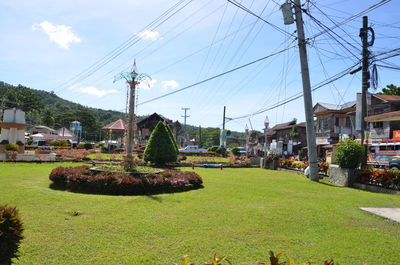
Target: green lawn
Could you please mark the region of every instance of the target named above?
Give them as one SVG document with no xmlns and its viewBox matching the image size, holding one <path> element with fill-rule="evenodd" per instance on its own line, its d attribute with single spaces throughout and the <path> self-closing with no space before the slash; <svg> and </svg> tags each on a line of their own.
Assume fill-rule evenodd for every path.
<svg viewBox="0 0 400 265">
<path fill-rule="evenodd" d="M 284 253 L 298 261 L 308 261 L 322 263 L 323 259 L 333 258 L 343 265 L 360 264 L 364 262 L 371 264 L 400 264 L 400 225 L 361 211 L 358 207 L 400 207 L 400 196 L 374 193 L 347 188 L 340 188 L 310 181 L 298 174 L 258 169 L 195 169 L 204 179 L 204 189 L 196 190 L 183 193 L 148 196 L 108 196 L 81 194 L 49 189 L 48 175 L 51 169 L 62 164 L 26 164 L 0 163 L 0 203 L 18 206 L 26 227 L 25 236 L 21 249 L 22 255 L 17 264 L 136 264 L 141 265 L 170 264 L 180 260 L 181 255 L 188 254 L 197 265 L 202 264 L 215 253 L 229 256 L 233 263 L 245 262 L 249 265 L 258 260 L 266 261 L 268 249 Z M 80 216 L 71 216 L 74 211 L 82 212 Z"/>
</svg>

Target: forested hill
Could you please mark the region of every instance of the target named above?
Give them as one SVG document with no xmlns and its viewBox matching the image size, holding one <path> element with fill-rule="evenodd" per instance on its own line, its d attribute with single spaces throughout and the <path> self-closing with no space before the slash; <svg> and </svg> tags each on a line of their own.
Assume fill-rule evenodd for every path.
<svg viewBox="0 0 400 265">
<path fill-rule="evenodd" d="M 100 124 L 105 124 L 114 121 L 123 117 L 123 113 L 117 111 L 86 107 L 86 106 L 63 99 L 51 92 L 29 88 L 21 85 L 15 86 L 0 81 L 0 101 L 3 107 L 17 107 L 22 109 L 28 113 L 27 118 L 29 123 L 34 124 L 38 124 L 42 122 L 41 118 L 45 112 L 51 112 L 55 116 L 65 113 L 74 114 L 71 112 L 82 111 L 88 111 L 93 115 Z"/>
<path fill-rule="evenodd" d="M 80 121 L 84 129 L 84 138 L 91 140 L 95 140 L 100 138 L 100 134 L 106 134 L 99 129 L 109 123 L 115 121 L 124 117 L 124 113 L 111 110 L 105 110 L 96 108 L 92 108 L 60 98 L 55 93 L 30 88 L 20 85 L 16 86 L 0 81 L 0 109 L 16 107 L 26 112 L 26 119 L 28 124 L 35 125 L 43 125 L 58 129 L 58 128 L 65 127 L 69 128 L 70 122 L 76 120 Z M 210 145 L 218 144 L 219 140 L 219 128 L 203 128 L 203 136 L 204 142 Z M 194 138 L 198 131 L 197 127 L 187 125 L 187 131 L 190 136 L 192 133 Z M 139 121 L 148 115 L 138 117 Z M 243 134 L 234 132 L 232 135 L 238 134 L 241 135 Z"/>
</svg>

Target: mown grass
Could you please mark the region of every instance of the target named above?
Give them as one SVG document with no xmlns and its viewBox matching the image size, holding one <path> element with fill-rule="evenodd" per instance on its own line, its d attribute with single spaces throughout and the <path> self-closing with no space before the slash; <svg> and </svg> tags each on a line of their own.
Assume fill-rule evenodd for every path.
<svg viewBox="0 0 400 265">
<path fill-rule="evenodd" d="M 182 255 L 188 254 L 196 264 L 202 264 L 214 254 L 228 255 L 234 264 L 242 262 L 266 261 L 268 249 L 284 253 L 298 261 L 308 261 L 321 265 L 323 260 L 333 258 L 343 264 L 399 264 L 400 258 L 400 225 L 361 211 L 358 207 L 400 207 L 400 196 L 372 193 L 349 188 L 340 188 L 310 181 L 298 174 L 258 169 L 194 169 L 204 178 L 204 189 L 181 193 L 150 196 L 109 196 L 82 194 L 49 189 L 48 174 L 52 168 L 66 164 L 46 164 L 0 163 L 0 204 L 7 204 L 18 207 L 26 226 L 21 251 L 22 256 L 16 264 L 168 264 L 179 261 Z M 80 212 L 76 217 L 72 212 Z"/>
</svg>

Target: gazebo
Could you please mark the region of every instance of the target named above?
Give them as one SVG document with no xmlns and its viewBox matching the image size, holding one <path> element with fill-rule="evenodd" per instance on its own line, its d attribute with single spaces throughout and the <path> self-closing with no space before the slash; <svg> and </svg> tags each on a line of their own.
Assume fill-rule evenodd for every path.
<svg viewBox="0 0 400 265">
<path fill-rule="evenodd" d="M 109 133 L 109 142 L 111 142 L 112 134 L 114 131 L 121 135 L 121 142 L 119 141 L 117 141 L 124 145 L 125 141 L 125 134 L 127 130 L 127 126 L 126 122 L 121 119 L 118 120 L 113 122 L 101 128 L 101 130 L 108 131 Z"/>
</svg>

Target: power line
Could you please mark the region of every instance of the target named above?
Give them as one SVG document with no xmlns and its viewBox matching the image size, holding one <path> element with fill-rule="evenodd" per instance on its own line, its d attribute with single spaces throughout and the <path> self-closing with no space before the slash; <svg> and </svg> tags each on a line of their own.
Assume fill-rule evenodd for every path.
<svg viewBox="0 0 400 265">
<path fill-rule="evenodd" d="M 139 33 L 147 29 L 154 30 L 184 8 L 194 0 L 189 0 L 186 4 L 182 6 L 177 10 L 172 13 L 173 14 L 167 15 L 170 13 L 178 6 L 186 0 L 181 0 L 176 4 L 170 8 L 152 22 L 143 28 L 136 34 L 131 37 L 99 60 L 72 78 L 58 86 L 57 88 L 66 86 L 68 84 L 80 82 L 87 78 L 113 60 L 125 51 L 141 40 L 138 36 Z M 64 89 L 62 88 L 54 92 L 58 92 Z"/>
<path fill-rule="evenodd" d="M 284 49 L 272 54 L 263 57 L 253 61 L 240 66 L 211 77 L 195 83 L 177 90 L 170 92 L 165 94 L 145 101 L 137 105 L 140 105 L 145 104 L 177 93 L 185 90 L 198 85 L 209 81 L 225 75 L 227 74 L 246 67 L 253 64 L 264 60 L 271 57 L 279 54 L 291 48 L 295 47 L 296 46 L 291 46 L 291 47 Z"/>
<path fill-rule="evenodd" d="M 300 92 L 287 98 L 286 99 L 276 103 L 271 106 L 263 108 L 255 112 L 237 117 L 231 118 L 231 120 L 234 120 L 246 118 L 260 114 L 266 112 L 266 111 L 274 109 L 291 102 L 300 98 L 303 97 L 303 94 L 304 93 Z M 312 90 L 313 92 L 324 86 L 325 86 L 341 78 L 350 73 L 350 72 L 357 64 L 353 66 L 348 68 L 341 72 L 323 81 L 313 87 Z"/>
<path fill-rule="evenodd" d="M 252 15 L 256 17 L 272 27 L 285 35 L 287 35 L 292 36 L 292 35 L 275 25 L 270 22 L 269 22 L 253 12 L 241 4 L 237 2 L 234 0 L 226 0 L 230 3 L 234 5 Z"/>
<path fill-rule="evenodd" d="M 308 39 L 314 39 L 330 30 L 332 30 L 353 20 L 359 17 L 364 15 L 369 12 L 384 5 L 385 4 L 389 3 L 391 0 L 382 0 L 377 3 L 376 3 L 369 7 L 355 14 L 331 27 L 322 31 L 311 37 Z"/>
</svg>

